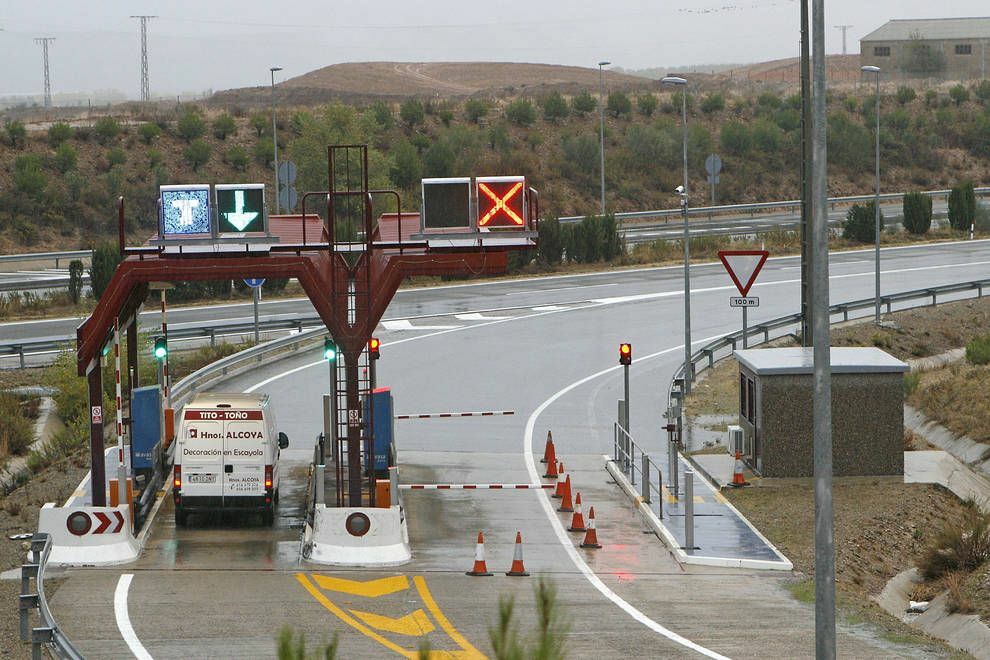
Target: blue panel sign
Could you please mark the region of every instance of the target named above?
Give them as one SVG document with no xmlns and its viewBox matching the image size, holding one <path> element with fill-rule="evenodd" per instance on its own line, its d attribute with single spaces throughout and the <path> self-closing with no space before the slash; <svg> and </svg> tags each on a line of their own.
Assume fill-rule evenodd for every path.
<svg viewBox="0 0 990 660">
<path fill-rule="evenodd" d="M 162 434 L 162 401 L 160 388 L 156 385 L 134 389 L 132 394 L 131 409 L 132 424 L 131 429 L 131 440 L 132 462 L 133 467 L 138 470 L 154 470 L 160 450 Z"/>
<path fill-rule="evenodd" d="M 211 234 L 210 185 L 189 185 L 185 186 L 160 186 L 162 225 L 161 235 L 165 238 L 207 234 Z"/>
<path fill-rule="evenodd" d="M 259 287 L 263 285 L 266 279 L 262 278 L 245 278 L 243 281 L 247 286 L 252 287 Z"/>
</svg>

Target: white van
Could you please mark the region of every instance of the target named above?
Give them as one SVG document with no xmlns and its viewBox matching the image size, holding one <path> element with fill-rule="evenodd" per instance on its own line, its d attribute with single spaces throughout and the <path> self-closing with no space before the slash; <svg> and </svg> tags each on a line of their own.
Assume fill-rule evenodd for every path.
<svg viewBox="0 0 990 660">
<path fill-rule="evenodd" d="M 284 433 L 276 431 L 274 414 L 267 394 L 234 394 L 206 393 L 197 395 L 183 408 L 174 455 L 173 491 L 176 524 L 183 527 L 190 512 L 226 510 L 260 512 L 266 525 L 274 523 L 274 509 L 279 493 L 279 451 L 288 446 L 288 438 Z"/>
</svg>

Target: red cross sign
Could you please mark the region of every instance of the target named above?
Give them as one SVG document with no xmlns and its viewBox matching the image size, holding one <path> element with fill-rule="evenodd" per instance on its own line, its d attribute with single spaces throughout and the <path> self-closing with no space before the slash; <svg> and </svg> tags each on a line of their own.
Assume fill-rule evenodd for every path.
<svg viewBox="0 0 990 660">
<path fill-rule="evenodd" d="M 477 224 L 478 228 L 504 227 L 524 229 L 526 225 L 525 192 L 525 177 L 478 177 L 477 182 L 477 189 L 478 209 Z"/>
</svg>

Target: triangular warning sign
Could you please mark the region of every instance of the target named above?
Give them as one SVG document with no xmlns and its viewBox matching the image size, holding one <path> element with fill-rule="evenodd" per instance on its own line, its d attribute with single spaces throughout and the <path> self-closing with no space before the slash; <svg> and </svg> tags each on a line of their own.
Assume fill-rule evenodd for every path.
<svg viewBox="0 0 990 660">
<path fill-rule="evenodd" d="M 761 269 L 768 258 L 769 252 L 764 250 L 737 250 L 735 251 L 719 251 L 718 255 L 741 296 L 747 296 L 748 292 L 755 281 Z"/>
</svg>

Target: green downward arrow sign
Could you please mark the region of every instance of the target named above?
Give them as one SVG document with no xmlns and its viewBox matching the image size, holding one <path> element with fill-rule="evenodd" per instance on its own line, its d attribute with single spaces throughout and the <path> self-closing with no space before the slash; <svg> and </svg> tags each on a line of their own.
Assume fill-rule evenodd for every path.
<svg viewBox="0 0 990 660">
<path fill-rule="evenodd" d="M 245 192 L 242 190 L 234 190 L 234 203 L 235 211 L 224 213 L 225 218 L 229 224 L 239 231 L 243 231 L 253 221 L 258 217 L 258 212 L 245 211 Z"/>
</svg>

